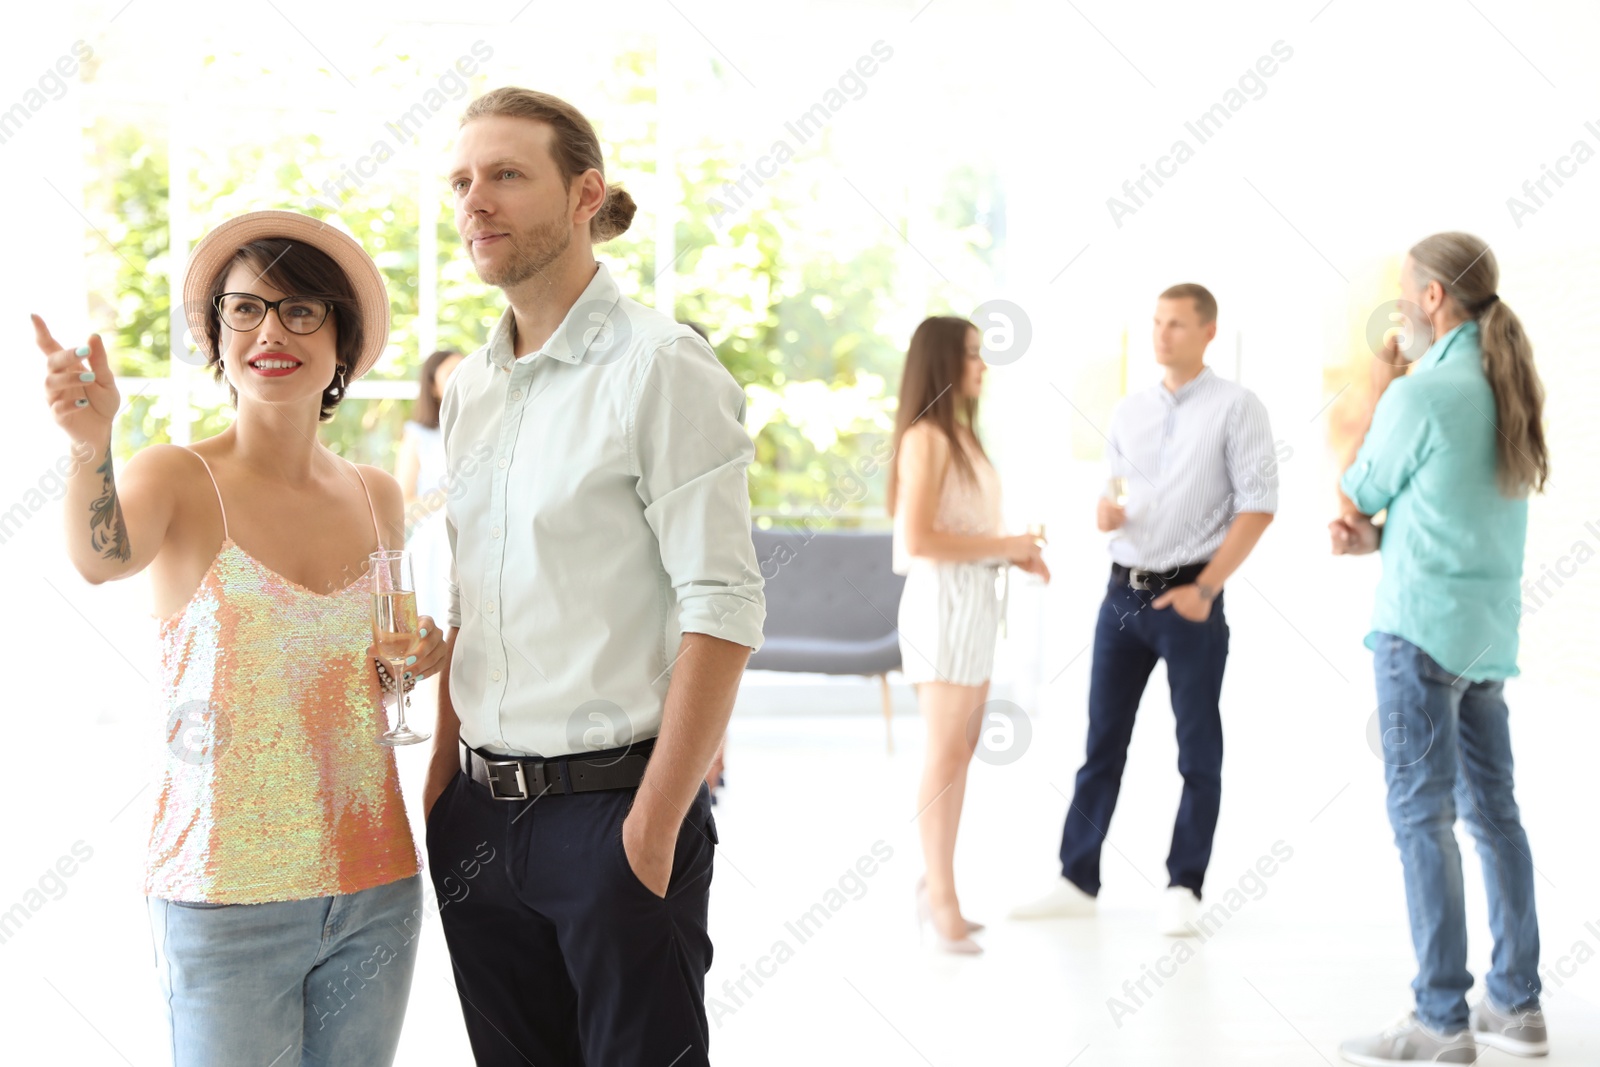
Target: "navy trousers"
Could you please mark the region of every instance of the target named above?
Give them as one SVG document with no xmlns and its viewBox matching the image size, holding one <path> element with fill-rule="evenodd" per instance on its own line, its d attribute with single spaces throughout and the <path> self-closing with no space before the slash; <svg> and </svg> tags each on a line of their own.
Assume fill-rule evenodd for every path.
<svg viewBox="0 0 1600 1067">
<path fill-rule="evenodd" d="M 1155 610 L 1150 605 L 1161 593 L 1137 591 L 1113 578 L 1100 609 L 1094 638 L 1085 762 L 1076 777 L 1074 795 L 1066 817 L 1060 853 L 1063 875 L 1084 891 L 1095 896 L 1101 887 L 1101 850 L 1116 805 L 1135 717 L 1149 677 L 1158 659 L 1166 662 L 1176 728 L 1183 787 L 1167 863 L 1170 886 L 1185 886 L 1199 895 L 1209 861 L 1220 802 L 1223 746 L 1219 702 L 1229 640 L 1222 593 L 1218 595 L 1206 622 L 1190 622 L 1170 607 Z"/>
<path fill-rule="evenodd" d="M 703 785 L 680 827 L 666 898 L 659 897 L 635 877 L 622 847 L 622 827 L 636 790 L 601 791 L 514 801 L 493 800 L 487 789 L 459 773 L 431 810 L 425 830 L 430 867 L 468 1034 L 477 1065 L 553 1067 L 702 1067 L 709 1063 L 704 981 L 713 957 L 707 919 L 716 832 L 707 789 Z"/>
</svg>

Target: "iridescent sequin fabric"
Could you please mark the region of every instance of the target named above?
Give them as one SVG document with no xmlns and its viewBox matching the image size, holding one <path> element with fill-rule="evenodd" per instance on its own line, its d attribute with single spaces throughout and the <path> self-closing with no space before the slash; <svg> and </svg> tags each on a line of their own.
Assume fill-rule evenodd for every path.
<svg viewBox="0 0 1600 1067">
<path fill-rule="evenodd" d="M 282 578 L 227 539 L 186 608 L 161 623 L 163 698 L 168 728 L 164 770 L 147 857 L 145 893 L 170 900 L 237 904 L 303 899 L 356 892 L 417 874 L 420 864 L 405 812 L 393 753 L 375 740 L 388 726 L 366 649 L 371 642 L 370 585 L 363 577 L 336 594 L 320 595 Z"/>
</svg>

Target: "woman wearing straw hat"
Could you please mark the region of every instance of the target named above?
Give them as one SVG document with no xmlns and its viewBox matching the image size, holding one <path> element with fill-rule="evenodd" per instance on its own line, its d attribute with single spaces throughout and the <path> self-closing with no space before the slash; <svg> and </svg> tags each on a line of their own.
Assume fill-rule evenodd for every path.
<svg viewBox="0 0 1600 1067">
<path fill-rule="evenodd" d="M 220 224 L 193 251 L 183 290 L 186 316 L 213 373 L 228 383 L 238 414 L 230 428 L 191 447 L 150 445 L 114 474 L 110 438 L 120 399 L 100 337 L 75 350 L 64 349 L 35 315 L 36 341 L 47 357 L 46 400 L 82 458 L 65 497 L 68 553 L 81 574 L 94 585 L 150 569 L 159 626 L 167 749 L 147 858 L 145 886 L 170 1019 L 175 1064 L 389 1064 L 398 1042 L 421 922 L 419 865 L 391 752 L 375 740 L 385 725 L 372 649 L 367 556 L 403 538 L 400 488 L 389 474 L 339 458 L 318 441 L 318 427 L 383 351 L 388 335 L 388 298 L 375 264 L 352 238 L 323 222 L 291 212 L 262 210 Z M 436 623 L 423 617 L 410 673 L 417 678 L 439 670 L 445 651 Z"/>
</svg>

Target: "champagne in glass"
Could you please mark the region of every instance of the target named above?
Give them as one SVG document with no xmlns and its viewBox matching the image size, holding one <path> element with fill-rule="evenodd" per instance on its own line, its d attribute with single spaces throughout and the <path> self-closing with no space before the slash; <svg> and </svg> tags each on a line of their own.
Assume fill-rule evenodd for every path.
<svg viewBox="0 0 1600 1067">
<path fill-rule="evenodd" d="M 387 591 L 373 593 L 373 611 L 375 646 L 380 654 L 387 660 L 404 659 L 417 628 L 416 594 L 411 591 Z"/>
<path fill-rule="evenodd" d="M 396 726 L 378 737 L 379 744 L 392 747 L 413 744 L 427 740 L 430 735 L 412 730 L 406 723 L 405 711 L 408 700 L 404 684 L 405 660 L 417 633 L 418 620 L 410 554 L 403 550 L 385 550 L 370 555 L 374 645 L 380 655 L 388 662 L 389 672 L 395 686 L 396 706 Z"/>
<path fill-rule="evenodd" d="M 1116 506 L 1126 508 L 1129 496 L 1128 478 L 1121 476 L 1117 476 L 1110 479 L 1108 487 L 1107 496 Z"/>
<path fill-rule="evenodd" d="M 1046 526 L 1042 523 L 1034 523 L 1026 526 L 1025 535 L 1034 541 L 1036 545 L 1042 548 L 1046 543 Z M 1043 585 L 1043 580 L 1037 575 L 1031 574 L 1024 580 L 1027 585 L 1037 587 Z"/>
</svg>

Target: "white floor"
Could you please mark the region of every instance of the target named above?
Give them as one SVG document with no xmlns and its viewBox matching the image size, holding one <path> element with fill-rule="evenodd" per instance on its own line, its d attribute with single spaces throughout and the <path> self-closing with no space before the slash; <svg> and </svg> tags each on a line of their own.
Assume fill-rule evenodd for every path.
<svg viewBox="0 0 1600 1067">
<path fill-rule="evenodd" d="M 716 811 L 722 841 L 711 908 L 717 959 L 708 981 L 716 1062 L 727 1064 L 1311 1064 L 1336 1058 L 1338 1040 L 1384 1024 L 1405 1007 L 1411 967 L 1396 865 L 1382 816 L 1380 768 L 1370 757 L 1347 768 L 1336 752 L 1279 751 L 1269 732 L 1234 731 L 1223 820 L 1208 888 L 1213 901 L 1240 886 L 1225 922 L 1191 955 L 1149 930 L 1176 787 L 1155 706 L 1148 704 L 1106 861 L 1103 915 L 1098 920 L 1024 924 L 1004 920 L 1006 907 L 1049 884 L 1064 792 L 1071 793 L 1073 721 L 1041 721 L 1028 754 L 1010 767 L 974 766 L 958 867 L 967 910 L 990 925 L 982 958 L 956 960 L 918 947 L 910 891 L 921 866 L 911 817 L 919 754 L 919 722 L 900 715 L 894 756 L 884 754 L 882 724 L 871 717 L 754 717 L 737 721 L 730 739 L 728 787 Z M 52 1053 L 63 1063 L 164 1063 L 146 926 L 126 877 L 137 868 L 142 828 L 79 800 L 93 857 L 0 953 L 10 1038 Z M 1547 966 L 1547 1012 L 1554 1038 L 1553 1066 L 1600 1063 L 1600 968 L 1575 961 L 1600 945 L 1600 901 L 1593 892 L 1592 836 L 1574 840 L 1531 811 Z M 460 1019 L 435 918 L 426 936 L 399 1063 L 465 1063 Z M 1475 974 L 1486 965 L 1487 942 L 1476 866 L 1469 861 Z M 819 902 L 832 916 L 803 939 L 790 925 Z M 1250 873 L 1278 842 L 1293 855 L 1266 879 Z M 110 758 L 128 742 L 110 729 L 83 748 Z M 864 878 L 854 868 L 875 849 L 889 857 Z"/>
<path fill-rule="evenodd" d="M 1270 732 L 1233 732 L 1224 813 L 1208 887 L 1210 901 L 1243 884 L 1231 914 L 1192 955 L 1149 930 L 1178 788 L 1158 706 L 1148 703 L 1105 863 L 1104 911 L 1098 920 L 1025 924 L 1005 921 L 1007 906 L 1047 886 L 1056 872 L 1054 854 L 1078 745 L 1076 721 L 1042 722 L 1027 756 L 1009 767 L 974 766 L 957 872 L 968 914 L 991 924 L 981 959 L 956 959 L 919 950 L 911 916 L 911 887 L 921 867 L 911 813 L 919 750 L 916 720 L 898 722 L 899 752 L 885 758 L 879 728 L 869 720 L 744 720 L 732 735 L 728 792 L 717 813 L 724 845 L 713 900 L 719 958 L 707 990 L 713 997 L 782 939 L 795 955 L 731 1014 L 722 1016 L 713 1047 L 721 1063 L 1292 1064 L 1336 1060 L 1339 1040 L 1381 1027 L 1406 1008 L 1412 971 L 1397 865 L 1383 815 L 1380 765 L 1369 754 L 1347 769 L 1336 752 L 1280 751 Z M 1539 867 L 1546 964 L 1553 965 L 1579 940 L 1600 948 L 1600 898 L 1592 891 L 1593 857 L 1564 855 L 1552 825 L 1529 814 Z M 1600 968 L 1578 967 L 1560 989 L 1547 979 L 1547 1013 L 1556 1043 L 1551 1065 L 1600 1063 Z M 880 839 L 894 854 L 822 930 L 802 945 L 785 925 L 816 903 Z M 1474 972 L 1481 975 L 1489 951 L 1481 889 L 1472 886 Z M 1265 879 L 1253 868 L 1278 842 L 1293 855 Z M 1482 878 L 1469 857 L 1469 886 Z"/>
<path fill-rule="evenodd" d="M 982 958 L 954 959 L 920 949 L 912 918 L 912 886 L 922 867 L 912 817 L 922 735 L 907 689 L 897 687 L 896 752 L 886 755 L 875 684 L 848 681 L 807 688 L 752 675 L 730 733 L 727 788 L 716 812 L 722 842 L 711 900 L 717 959 L 708 980 L 715 1062 L 728 1065 L 839 1064 L 1313 1065 L 1336 1061 L 1339 1040 L 1382 1027 L 1407 1008 L 1412 967 L 1399 871 L 1382 804 L 1382 769 L 1365 740 L 1372 709 L 1370 670 L 1349 618 L 1320 618 L 1278 596 L 1294 625 L 1241 584 L 1228 605 L 1236 639 L 1224 699 L 1228 746 L 1221 817 L 1207 900 L 1230 902 L 1228 917 L 1192 956 L 1149 930 L 1179 788 L 1164 677 L 1152 678 L 1105 857 L 1102 917 L 1091 922 L 1008 923 L 1005 910 L 1050 884 L 1062 817 L 1082 746 L 1087 655 L 1065 665 L 1083 644 L 1085 619 L 1044 640 L 1045 685 L 1025 699 L 1034 735 L 1023 757 L 1008 766 L 974 764 L 957 865 L 966 911 L 989 924 Z M 69 600 L 40 587 L 38 633 L 69 636 L 38 643 L 37 686 L 15 706 L 0 797 L 8 814 L 0 912 L 30 900 L 28 921 L 0 943 L 1 1061 L 160 1065 L 165 1046 L 139 882 L 151 784 L 146 650 L 113 620 L 130 618 L 106 591 L 65 587 Z M 1553 1067 L 1600 1064 L 1600 864 L 1595 855 L 1593 764 L 1600 733 L 1588 696 L 1522 679 L 1511 683 L 1520 798 L 1536 862 Z M 418 1067 L 469 1062 L 437 919 L 425 935 L 399 1063 Z M 1480 872 L 1465 848 L 1474 974 L 1483 974 L 1489 950 Z M 48 872 L 77 843 L 93 855 L 64 879 Z M 788 925 L 820 903 L 830 917 L 803 939 Z M 401 752 L 408 794 L 414 803 L 424 753 Z M 1267 878 L 1252 873 L 1274 847 L 1293 854 Z M 874 850 L 888 857 L 866 878 L 851 873 Z M 76 685 L 71 663 L 84 654 L 97 666 Z M 1492 1051 L 1480 1063 L 1512 1062 Z"/>
</svg>

